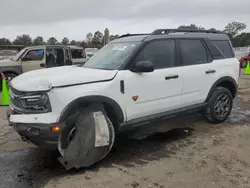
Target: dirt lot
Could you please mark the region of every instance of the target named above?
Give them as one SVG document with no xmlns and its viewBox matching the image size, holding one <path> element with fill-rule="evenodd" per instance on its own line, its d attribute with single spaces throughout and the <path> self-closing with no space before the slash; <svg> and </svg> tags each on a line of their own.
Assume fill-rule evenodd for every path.
<svg viewBox="0 0 250 188">
<path fill-rule="evenodd" d="M 181 188 L 195 187 L 200 188 L 222 187 L 229 188 L 231 187 L 250 188 L 250 76 L 242 76 L 240 83 L 240 87 L 231 116 L 226 122 L 218 125 L 212 125 L 206 122 L 203 117 L 197 114 L 183 117 L 138 129 L 119 136 L 118 140 L 111 153 L 104 161 L 89 169 L 84 169 L 77 171 L 66 172 L 56 160 L 54 156 L 21 141 L 19 137 L 6 124 L 6 120 L 1 120 L 0 124 L 1 128 L 0 133 L 0 179 L 1 183 L 0 187 L 35 187 L 58 188 L 115 188 L 120 187 L 143 188 L 147 187 L 158 188 L 176 187 Z M 168 132 L 164 132 L 168 126 L 173 124 L 180 128 Z M 3 119 L 5 109 L 2 108 L 0 114 Z"/>
</svg>

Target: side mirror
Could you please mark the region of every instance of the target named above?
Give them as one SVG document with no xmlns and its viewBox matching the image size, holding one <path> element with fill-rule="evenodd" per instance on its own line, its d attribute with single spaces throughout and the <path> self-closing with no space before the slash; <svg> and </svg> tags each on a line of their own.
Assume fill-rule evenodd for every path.
<svg viewBox="0 0 250 188">
<path fill-rule="evenodd" d="M 22 60 L 20 61 L 29 61 L 30 59 L 31 58 L 24 57 L 20 59 Z"/>
<path fill-rule="evenodd" d="M 41 67 L 46 68 L 46 64 L 45 63 L 41 63 L 40 66 Z"/>
<path fill-rule="evenodd" d="M 153 72 L 154 70 L 154 64 L 150 61 L 139 61 L 141 62 L 137 62 L 134 66 L 133 71 L 136 72 L 140 72 L 138 73 L 142 72 L 140 73 L 147 72 Z"/>
</svg>

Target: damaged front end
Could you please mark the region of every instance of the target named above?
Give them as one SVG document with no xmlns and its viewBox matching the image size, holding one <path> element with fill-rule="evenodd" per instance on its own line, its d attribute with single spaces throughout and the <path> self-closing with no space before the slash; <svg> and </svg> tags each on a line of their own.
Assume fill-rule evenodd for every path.
<svg viewBox="0 0 250 188">
<path fill-rule="evenodd" d="M 64 167 L 68 170 L 72 168 L 76 168 L 78 169 L 82 167 L 88 167 L 98 162 L 104 158 L 110 151 L 114 143 L 115 137 L 115 132 L 112 123 L 107 116 L 104 110 L 102 105 L 96 104 L 98 105 L 91 105 L 85 108 L 80 110 L 76 113 L 71 116 L 65 123 L 66 124 L 60 135 L 58 145 L 58 149 L 61 155 L 59 158 L 59 160 Z"/>
</svg>

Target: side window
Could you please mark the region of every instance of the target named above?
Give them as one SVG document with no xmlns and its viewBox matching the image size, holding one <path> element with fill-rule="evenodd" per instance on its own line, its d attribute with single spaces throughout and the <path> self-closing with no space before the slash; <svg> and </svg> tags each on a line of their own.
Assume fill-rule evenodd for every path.
<svg viewBox="0 0 250 188">
<path fill-rule="evenodd" d="M 28 61 L 39 61 L 43 60 L 44 56 L 44 50 L 42 49 L 35 49 L 37 50 L 32 50 L 28 51 L 26 55 L 25 56 L 25 60 Z"/>
<path fill-rule="evenodd" d="M 180 51 L 182 59 L 182 64 L 185 65 L 192 65 L 203 64 L 208 62 L 208 59 L 207 52 L 204 46 L 201 41 L 202 40 L 180 40 L 179 43 Z"/>
<path fill-rule="evenodd" d="M 165 40 L 161 41 L 153 41 L 148 44 L 147 45 L 141 52 L 136 59 L 136 62 L 143 61 L 151 61 L 154 65 L 156 70 L 157 69 L 166 68 L 175 66 L 175 44 L 174 40 Z"/>
<path fill-rule="evenodd" d="M 218 59 L 225 59 L 225 57 L 221 51 L 220 51 L 216 45 L 209 40 L 208 39 L 204 39 L 205 42 L 211 54 L 213 59 L 217 60 Z"/>
<path fill-rule="evenodd" d="M 73 59 L 80 58 L 84 58 L 83 50 L 73 49 L 71 50 L 72 56 Z"/>
<path fill-rule="evenodd" d="M 230 44 L 229 41 L 212 41 L 221 51 L 225 56 L 227 58 L 233 58 L 234 56 L 234 54 Z"/>
</svg>

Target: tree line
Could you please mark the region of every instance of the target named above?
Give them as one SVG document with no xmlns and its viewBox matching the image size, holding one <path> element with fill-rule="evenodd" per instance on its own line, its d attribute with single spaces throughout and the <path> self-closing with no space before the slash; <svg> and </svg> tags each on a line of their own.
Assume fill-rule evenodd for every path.
<svg viewBox="0 0 250 188">
<path fill-rule="evenodd" d="M 228 24 L 227 24 L 223 30 L 218 30 L 214 28 L 207 29 L 207 30 L 214 31 L 220 31 L 226 33 L 230 39 L 234 47 L 243 47 L 250 46 L 250 33 L 248 32 L 243 32 L 246 28 L 247 27 L 246 24 L 239 22 L 235 22 L 235 21 Z M 186 25 L 184 25 L 177 27 L 180 29 L 194 29 L 205 30 L 205 28 L 201 26 L 198 26 L 194 24 L 193 24 L 185 26 Z"/>
<path fill-rule="evenodd" d="M 97 32 L 87 34 L 85 40 L 79 41 L 74 40 L 70 40 L 66 37 L 65 37 L 60 41 L 58 41 L 55 37 L 51 37 L 46 41 L 44 40 L 42 36 L 37 36 L 37 37 L 33 39 L 28 35 L 27 34 L 19 35 L 12 41 L 6 38 L 0 38 L 0 45 L 12 45 L 10 44 L 27 46 L 36 45 L 42 45 L 46 44 L 53 45 L 57 44 L 70 45 L 75 45 L 85 47 L 83 48 L 90 47 L 100 48 L 103 46 L 104 42 L 104 34 L 99 31 L 95 31 Z M 239 22 L 234 22 L 227 24 L 222 32 L 226 33 L 228 35 L 231 40 L 234 47 L 240 47 L 249 46 L 250 44 L 250 33 L 248 32 L 242 32 L 247 28 L 246 24 Z M 182 25 L 177 28 L 180 29 L 194 29 L 205 30 L 205 28 L 201 26 L 198 26 L 194 24 L 189 24 L 191 25 Z M 118 35 L 110 35 L 109 38 L 110 41 L 115 39 L 116 38 L 120 36 Z M 211 28 L 207 30 L 216 31 L 220 31 L 214 28 Z"/>
<path fill-rule="evenodd" d="M 0 38 L 0 45 L 21 45 L 25 46 L 40 45 L 46 45 L 44 44 L 53 45 L 59 44 L 68 45 L 75 45 L 85 47 L 83 48 L 90 47 L 100 48 L 103 46 L 104 40 L 104 35 L 102 32 L 98 31 L 97 31 L 93 34 L 94 33 L 89 33 L 86 35 L 86 39 L 81 41 L 71 40 L 70 40 L 66 37 L 65 37 L 60 41 L 59 41 L 54 37 L 50 37 L 46 42 L 42 36 L 37 36 L 37 37 L 33 39 L 27 34 L 19 35 L 12 41 L 6 38 Z M 109 38 L 109 40 L 113 40 L 119 36 L 117 35 L 110 35 Z"/>
</svg>

